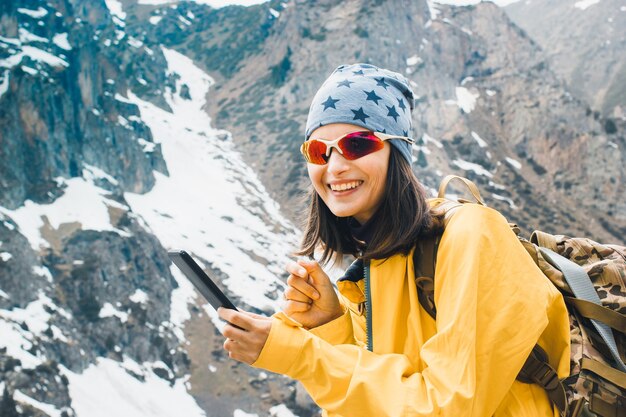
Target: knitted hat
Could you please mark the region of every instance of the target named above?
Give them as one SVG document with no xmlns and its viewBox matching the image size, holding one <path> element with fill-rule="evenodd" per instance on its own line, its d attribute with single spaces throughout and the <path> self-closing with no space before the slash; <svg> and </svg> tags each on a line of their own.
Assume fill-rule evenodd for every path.
<svg viewBox="0 0 626 417">
<path fill-rule="evenodd" d="M 308 140 L 312 132 L 319 127 L 332 123 L 347 123 L 357 125 L 372 131 L 411 138 L 412 128 L 411 112 L 414 107 L 414 95 L 406 78 L 398 73 L 367 64 L 361 64 L 343 65 L 337 67 L 316 93 L 311 104 L 306 125 L 305 140 Z M 412 164 L 411 146 L 408 142 L 398 139 L 393 139 L 389 142 L 397 148 L 408 162 Z"/>
</svg>

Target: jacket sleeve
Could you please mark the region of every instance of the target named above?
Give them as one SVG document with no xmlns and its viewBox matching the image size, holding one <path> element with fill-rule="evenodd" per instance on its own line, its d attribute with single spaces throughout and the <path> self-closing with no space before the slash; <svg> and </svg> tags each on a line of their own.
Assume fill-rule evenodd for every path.
<svg viewBox="0 0 626 417">
<path fill-rule="evenodd" d="M 352 319 L 350 310 L 346 307 L 342 306 L 344 310 L 344 314 L 340 317 L 323 325 L 310 329 L 310 332 L 314 335 L 333 345 L 346 344 L 355 344 L 356 342 L 354 335 Z"/>
<path fill-rule="evenodd" d="M 419 360 L 411 360 L 403 354 L 376 354 L 356 345 L 333 345 L 311 333 L 277 318 L 273 322 L 269 336 L 255 366 L 287 375 L 301 382 L 318 405 L 328 411 L 345 417 L 356 416 L 398 417 L 403 416 L 492 416 L 512 385 L 527 356 L 548 324 L 548 311 L 555 302 L 557 314 L 566 317 L 558 331 L 568 333 L 566 312 L 562 299 L 530 258 L 499 213 L 483 207 L 463 207 L 453 216 L 442 238 L 439 248 L 435 282 L 435 300 L 437 307 L 436 334 L 424 343 L 418 354 Z M 423 364 L 417 370 L 415 363 Z"/>
</svg>

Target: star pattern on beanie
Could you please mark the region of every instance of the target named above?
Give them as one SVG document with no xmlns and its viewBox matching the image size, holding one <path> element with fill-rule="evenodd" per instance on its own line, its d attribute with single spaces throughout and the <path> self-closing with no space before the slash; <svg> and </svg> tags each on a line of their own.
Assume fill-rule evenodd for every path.
<svg viewBox="0 0 626 417">
<path fill-rule="evenodd" d="M 382 98 L 377 95 L 376 94 L 374 90 L 370 91 L 371 92 L 363 91 L 365 92 L 367 96 L 366 101 L 369 100 L 374 101 L 376 105 L 377 103 L 378 105 L 378 101 L 382 99 Z"/>
<path fill-rule="evenodd" d="M 329 108 L 337 109 L 336 108 L 335 103 L 339 102 L 341 100 L 339 99 L 334 99 L 330 96 L 328 96 L 327 100 L 324 102 L 320 104 L 324 106 L 323 112 Z"/>
<path fill-rule="evenodd" d="M 403 110 L 403 112 L 406 112 L 406 107 L 404 103 L 404 100 L 400 99 L 402 98 L 397 98 L 397 99 L 399 103 L 399 108 Z"/>
<path fill-rule="evenodd" d="M 362 107 L 361 106 L 358 110 L 354 110 L 352 109 L 350 110 L 354 113 L 354 117 L 353 120 L 360 120 L 365 123 L 366 120 L 365 119 L 371 117 L 365 113 Z"/>
<path fill-rule="evenodd" d="M 337 87 L 345 86 L 349 88 L 351 88 L 350 84 L 353 84 L 354 82 L 347 79 L 344 80 L 337 83 Z"/>
<path fill-rule="evenodd" d="M 383 77 L 379 77 L 381 78 L 375 78 L 373 79 L 377 81 L 377 86 L 381 86 L 382 87 L 386 90 L 389 85 L 389 84 L 386 83 Z"/>
<path fill-rule="evenodd" d="M 393 106 L 386 106 L 388 110 L 388 112 L 387 116 L 391 117 L 397 122 L 398 115 L 399 117 L 400 115 L 396 112 L 395 105 Z"/>
</svg>

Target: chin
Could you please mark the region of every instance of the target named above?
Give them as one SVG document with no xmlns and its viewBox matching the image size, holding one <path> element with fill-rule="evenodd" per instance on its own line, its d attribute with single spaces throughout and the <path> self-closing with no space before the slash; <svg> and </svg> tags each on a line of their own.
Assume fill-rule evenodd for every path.
<svg viewBox="0 0 626 417">
<path fill-rule="evenodd" d="M 330 210 L 335 216 L 340 217 L 351 217 L 358 213 L 358 211 L 354 209 L 345 208 L 339 207 L 335 208 L 329 207 Z"/>
</svg>

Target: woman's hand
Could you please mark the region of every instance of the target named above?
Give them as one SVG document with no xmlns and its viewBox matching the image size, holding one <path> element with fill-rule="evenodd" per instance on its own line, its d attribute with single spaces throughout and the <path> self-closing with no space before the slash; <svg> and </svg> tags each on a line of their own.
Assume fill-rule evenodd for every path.
<svg viewBox="0 0 626 417">
<path fill-rule="evenodd" d="M 299 260 L 295 262 L 290 262 L 285 269 L 291 274 L 287 281 L 288 286 L 283 295 L 285 301 L 283 311 L 289 316 L 300 323 L 306 328 L 318 327 L 339 317 L 344 313 L 331 281 L 327 275 L 316 261 L 306 260 Z"/>
<path fill-rule="evenodd" d="M 228 322 L 221 333 L 227 338 L 223 346 L 228 353 L 230 358 L 251 365 L 258 359 L 259 355 L 267 340 L 272 324 L 272 318 L 259 315 L 253 313 L 223 308 L 219 308 L 217 311 L 220 318 Z"/>
</svg>

